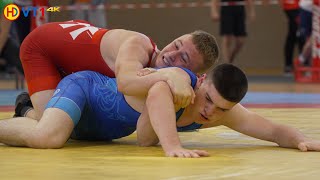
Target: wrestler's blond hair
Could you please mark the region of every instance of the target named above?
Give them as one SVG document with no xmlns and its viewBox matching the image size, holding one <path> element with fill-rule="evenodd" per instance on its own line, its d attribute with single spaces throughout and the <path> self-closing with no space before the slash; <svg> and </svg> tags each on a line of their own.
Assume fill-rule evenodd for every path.
<svg viewBox="0 0 320 180">
<path fill-rule="evenodd" d="M 218 44 L 215 37 L 209 33 L 201 30 L 197 30 L 189 34 L 193 35 L 192 36 L 192 40 L 198 51 L 199 51 L 203 58 L 204 62 L 202 68 L 201 66 L 199 70 L 200 72 L 204 72 L 206 71 L 210 68 L 214 66 L 218 61 L 219 55 L 219 49 Z"/>
</svg>

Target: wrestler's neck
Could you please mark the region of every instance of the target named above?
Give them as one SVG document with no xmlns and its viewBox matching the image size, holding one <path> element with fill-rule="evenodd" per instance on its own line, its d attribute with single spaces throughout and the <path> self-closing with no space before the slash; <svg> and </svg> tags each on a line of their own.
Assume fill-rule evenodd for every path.
<svg viewBox="0 0 320 180">
<path fill-rule="evenodd" d="M 195 118 L 198 118 L 195 115 L 195 114 L 192 108 L 190 108 L 186 107 L 183 112 L 181 116 L 179 118 L 177 122 L 177 126 L 180 127 L 189 125 L 193 123 L 194 123 Z"/>
<path fill-rule="evenodd" d="M 161 51 L 157 48 L 156 47 L 155 51 L 152 56 L 150 67 L 151 67 L 155 68 L 156 64 L 156 61 Z"/>
</svg>

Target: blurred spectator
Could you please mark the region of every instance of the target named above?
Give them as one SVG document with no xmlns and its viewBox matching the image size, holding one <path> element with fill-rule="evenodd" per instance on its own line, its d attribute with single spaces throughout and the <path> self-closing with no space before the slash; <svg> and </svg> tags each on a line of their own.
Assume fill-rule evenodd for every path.
<svg viewBox="0 0 320 180">
<path fill-rule="evenodd" d="M 284 70 L 285 74 L 291 74 L 293 69 L 292 65 L 293 63 L 293 58 L 295 46 L 296 44 L 298 45 L 299 53 L 301 53 L 303 45 L 299 36 L 298 28 L 299 26 L 299 0 L 281 0 L 281 5 L 286 15 L 287 19 L 287 24 L 288 30 L 285 43 L 284 49 L 285 61 L 285 65 Z"/>
<path fill-rule="evenodd" d="M 91 23 L 95 26 L 103 28 L 106 28 L 107 24 L 106 15 L 106 9 L 103 8 L 106 0 L 72 0 L 73 5 L 78 6 L 80 7 L 76 10 L 77 11 L 73 11 L 73 19 L 78 19 L 85 20 Z M 81 10 L 83 9 L 79 8 L 84 5 L 92 5 L 96 7 L 101 7 L 101 10 L 100 8 L 91 10 L 92 9 L 86 10 Z"/>
<path fill-rule="evenodd" d="M 218 0 L 212 0 L 211 17 L 215 21 L 220 21 L 220 34 L 222 37 L 222 43 L 221 47 L 223 60 L 229 63 L 233 63 L 237 55 L 243 46 L 245 38 L 247 34 L 246 29 L 246 16 L 245 5 L 248 5 L 248 8 L 250 20 L 255 20 L 255 10 L 254 5 L 252 0 L 220 0 L 220 14 L 218 8 L 219 3 Z"/>
<path fill-rule="evenodd" d="M 309 37 L 305 43 L 303 47 L 303 49 L 300 55 L 299 56 L 300 64 L 305 65 L 311 65 L 312 55 L 312 44 L 311 37 Z"/>
<path fill-rule="evenodd" d="M 311 41 L 310 39 L 312 31 L 312 13 L 313 1 L 311 0 L 300 0 L 299 4 L 300 10 L 300 15 L 299 13 L 300 21 L 300 25 L 299 30 L 302 41 L 304 45 L 301 53 L 299 56 L 297 64 L 302 65 L 306 65 L 310 63 L 311 59 L 311 53 L 312 55 L 311 48 Z"/>
<path fill-rule="evenodd" d="M 37 13 L 35 18 L 33 15 L 31 18 L 31 30 L 35 29 L 35 28 L 40 26 L 48 22 L 49 20 L 48 14 L 49 15 L 47 11 L 44 11 L 44 17 L 41 13 Z M 43 7 L 45 8 L 49 7 L 49 0 L 32 0 L 32 5 L 37 7 L 39 8 Z"/>
<path fill-rule="evenodd" d="M 33 16 L 33 12 L 29 12 L 28 16 L 26 17 L 22 15 L 20 15 L 18 19 L 13 22 L 13 28 L 14 32 L 17 36 L 19 43 L 21 44 L 25 37 L 35 28 L 43 24 L 48 22 L 48 14 L 45 10 L 43 18 L 40 12 L 37 13 L 36 17 Z M 34 6 L 49 6 L 48 4 L 48 0 L 13 0 L 13 2 L 21 8 L 21 7 Z"/>
<path fill-rule="evenodd" d="M 31 27 L 31 14 L 32 16 L 31 12 L 28 17 L 24 17 L 23 15 L 20 15 L 18 19 L 14 21 L 13 22 L 13 27 L 15 32 L 16 32 L 19 43 L 21 44 L 25 37 L 30 33 Z M 32 6 L 32 0 L 13 0 L 13 2 L 21 8 L 21 7 L 28 6 Z"/>
<path fill-rule="evenodd" d="M 23 71 L 21 63 L 19 57 L 19 44 L 11 37 L 9 33 L 11 24 L 11 21 L 7 20 L 2 14 L 0 17 L 0 58 L 1 64 L 5 67 L 11 67 L 15 68 L 22 73 L 23 73 Z M 0 3 L 0 11 L 3 12 L 4 7 L 8 4 L 14 3 L 11 1 L 13 0 L 1 0 Z"/>
<path fill-rule="evenodd" d="M 303 42 L 306 42 L 309 37 L 310 37 L 312 30 L 312 13 L 313 1 L 311 0 L 300 0 L 299 4 L 300 10 L 299 17 L 300 15 L 300 26 L 299 28 Z"/>
</svg>

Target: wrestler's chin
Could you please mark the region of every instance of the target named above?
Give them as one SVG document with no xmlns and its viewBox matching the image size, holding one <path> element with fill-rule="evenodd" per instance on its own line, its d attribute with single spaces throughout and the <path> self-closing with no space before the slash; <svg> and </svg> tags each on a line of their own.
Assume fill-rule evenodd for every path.
<svg viewBox="0 0 320 180">
<path fill-rule="evenodd" d="M 155 66 L 156 68 L 160 68 L 165 67 L 165 66 L 162 59 L 157 59 L 156 63 L 155 61 Z"/>
<path fill-rule="evenodd" d="M 161 68 L 166 67 L 168 66 L 166 65 L 162 62 L 158 62 L 156 65 L 157 68 Z"/>
</svg>

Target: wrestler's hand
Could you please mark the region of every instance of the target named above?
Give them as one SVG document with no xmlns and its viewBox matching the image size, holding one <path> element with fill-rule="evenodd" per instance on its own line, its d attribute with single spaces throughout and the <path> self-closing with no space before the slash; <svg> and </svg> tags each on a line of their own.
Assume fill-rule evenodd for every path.
<svg viewBox="0 0 320 180">
<path fill-rule="evenodd" d="M 256 14 L 255 11 L 251 11 L 249 15 L 249 21 L 251 22 L 255 22 L 256 18 Z"/>
<path fill-rule="evenodd" d="M 167 77 L 167 81 L 166 81 L 170 88 L 171 92 L 173 96 L 173 100 L 176 107 L 184 108 L 188 106 L 191 102 L 192 105 L 194 103 L 195 95 L 194 91 L 191 85 L 191 81 L 190 77 L 185 71 L 181 69 L 176 67 L 171 67 L 173 68 L 164 68 L 162 73 Z M 159 70 L 160 73 L 162 70 Z"/>
<path fill-rule="evenodd" d="M 195 95 L 194 91 L 190 84 L 176 76 L 170 76 L 167 82 L 171 90 L 173 96 L 174 104 L 179 107 L 183 108 L 187 107 L 190 103 L 192 104 L 194 103 Z"/>
<path fill-rule="evenodd" d="M 177 71 L 167 68 L 169 69 L 160 69 L 158 72 L 157 69 L 151 68 L 145 68 L 140 70 L 137 73 L 138 76 L 145 76 L 155 72 L 157 72 L 167 77 L 169 79 L 165 82 L 167 82 L 169 86 L 173 96 L 174 104 L 179 107 L 183 108 L 187 107 L 190 103 L 192 104 L 194 103 L 195 95 L 194 91 L 190 84 L 186 81 L 185 80 L 185 76 L 180 73 Z M 180 68 L 179 70 L 182 71 Z"/>
<path fill-rule="evenodd" d="M 137 72 L 137 75 L 141 77 L 141 76 L 145 76 L 152 73 L 156 72 L 157 70 L 153 68 L 144 68 L 140 70 Z"/>
<path fill-rule="evenodd" d="M 181 148 L 175 148 L 177 149 L 173 149 L 165 152 L 166 156 L 169 157 L 187 158 L 191 158 L 208 157 L 209 155 L 209 153 L 207 151 L 203 150 L 192 150 Z"/>
<path fill-rule="evenodd" d="M 167 75 L 167 81 L 166 81 L 169 86 L 173 96 L 173 100 L 176 107 L 180 107 L 183 108 L 187 107 L 190 103 L 192 104 L 194 103 L 195 95 L 194 91 L 191 85 L 189 84 L 191 83 L 189 75 L 183 70 L 179 68 L 176 68 L 176 69 L 172 71 L 168 71 L 166 75 Z"/>
<path fill-rule="evenodd" d="M 220 14 L 219 16 L 218 12 L 212 12 L 211 17 L 213 21 L 219 21 L 220 19 Z"/>
<path fill-rule="evenodd" d="M 299 150 L 304 152 L 309 151 L 320 151 L 320 141 L 318 140 L 309 139 L 307 140 L 303 141 L 305 142 L 301 142 L 298 144 L 298 148 Z"/>
</svg>

